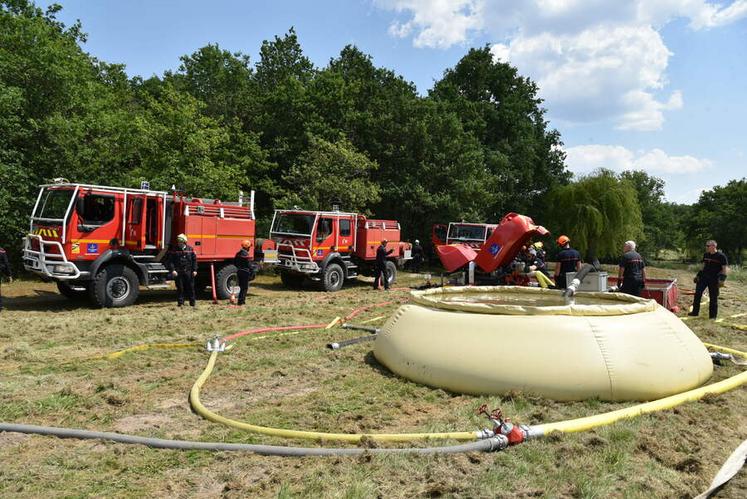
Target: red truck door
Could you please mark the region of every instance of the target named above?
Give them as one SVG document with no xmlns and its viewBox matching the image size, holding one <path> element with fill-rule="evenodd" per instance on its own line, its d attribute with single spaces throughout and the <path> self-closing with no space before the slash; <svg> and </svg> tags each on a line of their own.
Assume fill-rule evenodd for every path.
<svg viewBox="0 0 747 499">
<path fill-rule="evenodd" d="M 336 236 L 337 234 L 336 220 L 331 217 L 322 216 L 318 219 L 312 243 L 312 256 L 313 260 L 317 261 L 322 259 L 330 252 L 331 248 L 337 246 Z"/>
<path fill-rule="evenodd" d="M 339 235 L 337 243 L 337 247 L 338 251 L 343 253 L 352 252 L 355 248 L 355 233 L 356 226 L 354 217 L 338 218 L 338 229 Z"/>
<path fill-rule="evenodd" d="M 143 250 L 145 245 L 145 231 L 147 215 L 146 217 L 146 196 L 143 194 L 127 194 L 125 239 L 124 244 L 127 249 L 138 251 Z"/>
</svg>

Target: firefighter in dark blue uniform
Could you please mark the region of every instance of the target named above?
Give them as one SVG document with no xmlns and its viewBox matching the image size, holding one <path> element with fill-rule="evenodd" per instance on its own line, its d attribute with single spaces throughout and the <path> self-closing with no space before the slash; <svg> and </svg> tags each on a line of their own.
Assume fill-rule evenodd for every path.
<svg viewBox="0 0 747 499">
<path fill-rule="evenodd" d="M 387 258 L 385 258 L 395 250 L 391 249 L 387 250 L 386 246 L 388 242 L 386 239 L 383 239 L 376 252 L 375 277 L 373 285 L 373 289 L 375 290 L 379 289 L 380 281 L 383 281 L 385 290 L 389 290 L 389 284 L 386 272 L 386 264 Z"/>
<path fill-rule="evenodd" d="M 555 267 L 554 280 L 558 289 L 563 289 L 567 288 L 566 277 L 566 272 L 578 272 L 581 267 L 581 257 L 578 251 L 570 247 L 570 240 L 566 235 L 562 235 L 557 238 L 557 243 L 562 249 L 557 256 L 557 263 Z"/>
<path fill-rule="evenodd" d="M 244 240 L 241 244 L 241 248 L 236 254 L 234 258 L 234 264 L 237 269 L 237 275 L 240 289 L 237 304 L 240 305 L 244 305 L 250 281 L 254 278 L 255 273 L 250 253 L 251 245 L 251 240 Z"/>
<path fill-rule="evenodd" d="M 645 284 L 646 277 L 645 262 L 639 253 L 635 251 L 637 244 L 633 241 L 628 241 L 624 243 L 624 253 L 619 263 L 618 284 L 621 292 L 636 296 L 640 296 Z"/>
<path fill-rule="evenodd" d="M 13 279 L 12 276 L 12 272 L 8 257 L 6 251 L 0 247 L 0 312 L 3 308 L 2 291 L 2 286 L 1 281 L 3 276 L 7 276 L 11 283 Z"/>
<path fill-rule="evenodd" d="M 698 273 L 695 279 L 696 287 L 692 309 L 688 316 L 699 316 L 700 304 L 703 292 L 707 288 L 709 292 L 709 319 L 716 319 L 718 312 L 718 304 L 719 288 L 724 286 L 728 270 L 728 261 L 726 256 L 721 252 L 717 250 L 717 243 L 713 239 L 706 242 L 706 253 L 704 253 L 702 261 L 704 265 L 702 270 Z"/>
<path fill-rule="evenodd" d="M 176 247 L 172 247 L 167 254 L 166 261 L 166 267 L 174 278 L 177 289 L 177 302 L 180 307 L 184 304 L 185 296 L 188 299 L 190 306 L 194 307 L 196 303 L 194 280 L 197 274 L 197 264 L 196 255 L 192 247 L 187 244 L 187 236 L 180 233 L 177 237 L 177 243 Z"/>
</svg>

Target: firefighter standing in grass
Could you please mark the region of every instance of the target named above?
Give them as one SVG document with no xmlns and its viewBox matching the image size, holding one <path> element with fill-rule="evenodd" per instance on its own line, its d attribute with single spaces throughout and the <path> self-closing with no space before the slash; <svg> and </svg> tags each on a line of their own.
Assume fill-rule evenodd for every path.
<svg viewBox="0 0 747 499">
<path fill-rule="evenodd" d="M 624 253 L 619 263 L 618 284 L 621 292 L 636 296 L 641 296 L 641 292 L 645 286 L 646 275 L 645 266 L 645 262 L 639 253 L 635 251 L 637 245 L 633 240 L 624 242 Z"/>
<path fill-rule="evenodd" d="M 709 319 L 716 319 L 718 312 L 718 304 L 719 288 L 724 286 L 728 270 L 728 261 L 726 256 L 722 252 L 717 250 L 717 243 L 713 240 L 706 241 L 706 253 L 704 253 L 702 261 L 704 265 L 695 278 L 696 288 L 692 307 L 692 311 L 687 315 L 692 316 L 699 316 L 700 304 L 703 292 L 707 288 L 709 292 Z"/>
<path fill-rule="evenodd" d="M 11 267 L 9 261 L 6 251 L 0 247 L 0 312 L 3 308 L 2 293 L 2 286 L 1 281 L 3 276 L 8 276 L 9 282 L 13 281 Z"/>
<path fill-rule="evenodd" d="M 234 264 L 237 269 L 237 275 L 240 289 L 237 304 L 240 305 L 244 305 L 250 281 L 254 278 L 254 269 L 252 263 L 252 259 L 249 251 L 251 248 L 251 241 L 245 239 L 241 244 L 241 248 L 236 254 L 234 258 Z"/>
<path fill-rule="evenodd" d="M 375 277 L 373 285 L 373 289 L 375 290 L 379 289 L 380 281 L 383 281 L 385 290 L 389 289 L 388 277 L 386 274 L 386 257 L 394 251 L 393 249 L 386 250 L 386 246 L 388 242 L 386 239 L 383 239 L 376 252 Z"/>
<path fill-rule="evenodd" d="M 566 235 L 562 235 L 557 238 L 557 243 L 562 249 L 557 256 L 557 263 L 555 267 L 554 280 L 558 289 L 563 289 L 567 288 L 566 277 L 566 272 L 579 272 L 581 267 L 581 257 L 578 251 L 570 247 L 570 240 Z"/>
<path fill-rule="evenodd" d="M 177 237 L 177 243 L 176 247 L 172 247 L 167 254 L 166 263 L 166 267 L 174 278 L 177 289 L 177 302 L 179 307 L 183 306 L 186 297 L 188 299 L 190 306 L 194 307 L 196 303 L 194 280 L 197 274 L 197 264 L 196 255 L 192 247 L 187 244 L 187 236 L 180 233 Z"/>
<path fill-rule="evenodd" d="M 415 273 L 419 273 L 421 265 L 424 259 L 424 252 L 419 240 L 416 239 L 412 248 L 411 254 L 412 256 L 412 269 Z"/>
</svg>

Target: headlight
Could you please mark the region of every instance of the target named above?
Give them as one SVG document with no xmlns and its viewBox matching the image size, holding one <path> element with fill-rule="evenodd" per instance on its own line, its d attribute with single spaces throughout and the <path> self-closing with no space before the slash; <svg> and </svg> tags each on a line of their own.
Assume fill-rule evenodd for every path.
<svg viewBox="0 0 747 499">
<path fill-rule="evenodd" d="M 75 271 L 71 266 L 67 265 L 55 265 L 51 266 L 48 266 L 48 268 L 52 273 L 61 274 L 73 274 L 76 272 Z"/>
</svg>

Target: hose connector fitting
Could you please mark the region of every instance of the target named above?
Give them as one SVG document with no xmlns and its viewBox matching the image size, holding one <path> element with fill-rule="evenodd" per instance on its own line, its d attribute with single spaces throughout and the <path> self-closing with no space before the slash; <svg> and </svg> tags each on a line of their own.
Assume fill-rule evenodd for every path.
<svg viewBox="0 0 747 499">
<path fill-rule="evenodd" d="M 208 352 L 224 352 L 226 349 L 226 345 L 225 341 L 221 341 L 217 334 L 214 338 L 207 341 L 206 348 Z"/>
</svg>

